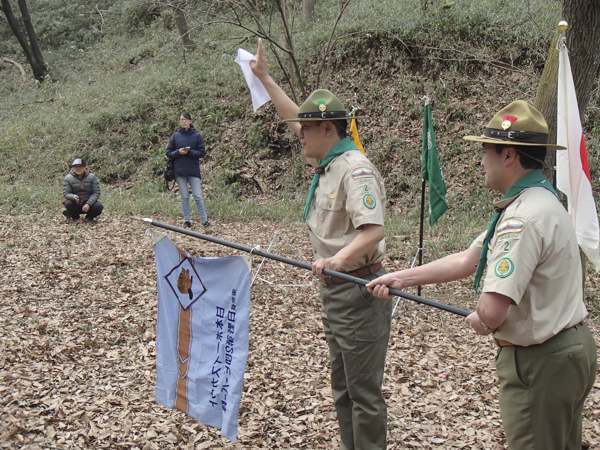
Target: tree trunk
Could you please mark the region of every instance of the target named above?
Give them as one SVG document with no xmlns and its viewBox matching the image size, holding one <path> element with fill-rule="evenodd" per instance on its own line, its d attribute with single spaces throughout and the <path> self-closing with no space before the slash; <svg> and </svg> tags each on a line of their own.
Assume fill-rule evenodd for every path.
<svg viewBox="0 0 600 450">
<path fill-rule="evenodd" d="M 548 127 L 548 143 L 556 143 L 557 107 L 558 64 L 559 60 L 558 53 L 556 49 L 558 40 L 560 34 L 557 28 L 552 41 L 548 57 L 546 61 L 534 103 L 534 107 L 540 111 L 546 120 Z M 552 181 L 554 186 L 555 174 L 554 168 L 556 161 L 556 153 L 548 150 L 542 171 L 546 179 Z"/>
<path fill-rule="evenodd" d="M 302 7 L 304 20 L 307 22 L 312 22 L 314 18 L 314 0 L 302 0 Z"/>
<path fill-rule="evenodd" d="M 580 114 L 582 122 L 591 96 L 592 89 L 600 63 L 600 0 L 563 0 L 563 15 L 562 19 L 568 22 L 569 28 L 566 33 L 567 43 Z"/>
<path fill-rule="evenodd" d="M 190 36 L 188 27 L 184 12 L 178 7 L 175 10 L 175 15 L 179 33 L 186 49 L 192 52 L 196 49 L 196 47 Z"/>
<path fill-rule="evenodd" d="M 569 27 L 566 33 L 569 55 L 581 118 L 583 123 L 588 103 L 591 97 L 592 89 L 600 63 L 600 1 L 596 0 L 563 0 L 562 19 L 568 22 Z M 534 106 L 543 113 L 549 127 L 549 138 L 552 143 L 556 142 L 557 87 L 558 65 L 558 52 L 555 45 L 559 35 L 558 29 L 553 40 L 537 93 Z M 544 168 L 544 174 L 549 179 L 554 180 L 555 152 L 549 152 Z"/>
<path fill-rule="evenodd" d="M 34 63 L 31 64 L 34 76 L 37 80 L 42 81 L 47 73 L 47 69 L 39 44 L 27 6 L 26 0 L 18 0 L 19 9 L 20 9 L 26 32 L 28 36 L 31 49 L 33 56 Z"/>
<path fill-rule="evenodd" d="M 43 81 L 46 74 L 46 68 L 42 61 L 42 66 L 37 62 L 30 45 L 22 31 L 18 21 L 13 13 L 12 9 L 8 0 L 2 0 L 2 10 L 3 10 L 11 30 L 17 39 L 30 66 L 34 76 L 38 81 Z"/>
</svg>

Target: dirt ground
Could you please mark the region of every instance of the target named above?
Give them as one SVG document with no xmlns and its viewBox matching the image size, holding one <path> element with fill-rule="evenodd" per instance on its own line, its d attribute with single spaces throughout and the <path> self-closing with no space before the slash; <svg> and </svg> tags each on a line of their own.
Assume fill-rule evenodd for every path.
<svg viewBox="0 0 600 450">
<path fill-rule="evenodd" d="M 156 271 L 149 226 L 132 218 L 108 214 L 95 224 L 71 223 L 60 217 L 32 215 L 18 216 L 0 215 L 0 433 L 0 448 L 21 449 L 202 449 L 213 448 L 236 449 L 334 449 L 339 447 L 338 429 L 329 384 L 327 347 L 320 322 L 318 288 L 308 271 L 266 260 L 252 288 L 249 353 L 240 411 L 237 443 L 231 443 L 216 430 L 155 402 Z M 498 390 L 494 364 L 495 346 L 489 338 L 479 337 L 466 327 L 461 317 L 403 301 L 393 319 L 383 390 L 388 402 L 388 449 L 506 449 L 497 398 Z M 267 223 L 213 223 L 213 236 L 266 250 L 275 237 L 270 252 L 310 262 L 312 255 L 305 228 Z M 442 287 L 424 287 L 423 296 L 471 310 L 476 306 L 469 283 L 451 283 Z M 597 381 L 584 410 L 584 440 L 600 449 L 600 381 Z M 175 243 L 196 256 L 227 256 L 236 251 L 166 231 Z M 399 268 L 397 258 L 384 263 L 387 269 Z M 598 316 L 590 321 L 600 331 Z M 253 274 L 261 260 L 256 257 Z"/>
</svg>

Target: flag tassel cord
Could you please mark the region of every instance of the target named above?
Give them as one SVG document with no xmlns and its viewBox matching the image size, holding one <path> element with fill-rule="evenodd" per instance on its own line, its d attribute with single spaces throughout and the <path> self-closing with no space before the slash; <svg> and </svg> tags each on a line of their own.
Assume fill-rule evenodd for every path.
<svg viewBox="0 0 600 450">
<path fill-rule="evenodd" d="M 156 221 L 150 218 L 143 218 L 142 220 L 151 225 L 210 242 L 242 251 L 254 255 L 270 259 L 301 268 L 312 271 L 312 265 L 289 258 L 259 250 L 255 246 L 254 248 L 231 242 L 171 225 Z M 401 297 L 422 304 L 458 315 L 465 317 L 472 313 L 471 312 L 429 299 L 404 292 L 390 287 L 389 291 L 391 295 Z M 340 272 L 324 269 L 322 274 L 342 279 L 346 281 L 365 286 L 369 281 Z"/>
</svg>

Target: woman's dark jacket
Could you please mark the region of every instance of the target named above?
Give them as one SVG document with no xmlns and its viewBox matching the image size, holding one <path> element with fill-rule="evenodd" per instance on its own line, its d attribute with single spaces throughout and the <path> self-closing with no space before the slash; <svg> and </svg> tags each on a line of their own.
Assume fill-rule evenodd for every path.
<svg viewBox="0 0 600 450">
<path fill-rule="evenodd" d="M 175 177 L 196 177 L 201 178 L 199 163 L 199 158 L 203 157 L 206 151 L 203 138 L 192 125 L 187 131 L 180 127 L 178 131 L 172 135 L 167 146 L 166 153 L 168 158 L 172 159 L 174 164 L 174 171 Z M 179 154 L 179 149 L 190 146 L 190 150 L 184 155 Z"/>
</svg>

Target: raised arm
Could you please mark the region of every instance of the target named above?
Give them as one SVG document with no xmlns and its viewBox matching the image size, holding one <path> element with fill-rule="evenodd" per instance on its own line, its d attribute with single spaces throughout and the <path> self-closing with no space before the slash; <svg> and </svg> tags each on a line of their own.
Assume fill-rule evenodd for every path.
<svg viewBox="0 0 600 450">
<path fill-rule="evenodd" d="M 265 48 L 261 38 L 259 39 L 256 60 L 250 62 L 250 67 L 254 74 L 261 81 L 268 93 L 275 107 L 283 119 L 290 119 L 298 117 L 299 108 L 272 78 L 269 73 L 267 60 L 265 54 Z M 300 130 L 300 123 L 296 122 L 287 123 L 293 131 L 299 134 Z"/>
</svg>

